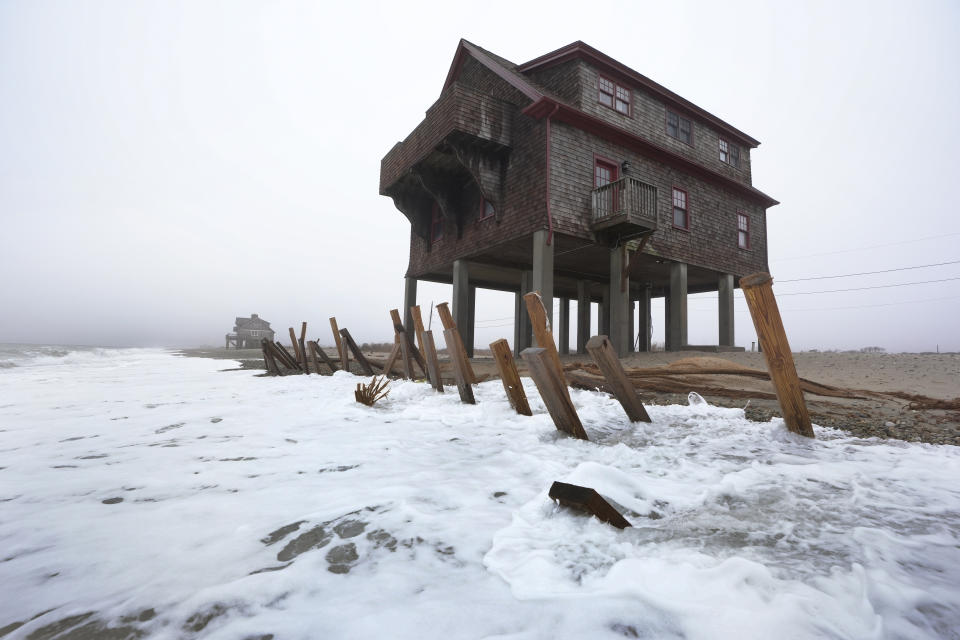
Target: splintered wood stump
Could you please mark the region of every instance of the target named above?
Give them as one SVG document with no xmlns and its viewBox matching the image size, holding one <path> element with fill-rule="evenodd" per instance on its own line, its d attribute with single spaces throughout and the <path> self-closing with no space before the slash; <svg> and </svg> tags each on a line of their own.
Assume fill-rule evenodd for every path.
<svg viewBox="0 0 960 640">
<path fill-rule="evenodd" d="M 566 388 L 565 380 L 561 378 L 560 374 L 544 348 L 529 348 L 521 352 L 521 356 L 527 364 L 531 375 L 557 429 L 581 439 L 589 440 Z"/>
<path fill-rule="evenodd" d="M 400 355 L 401 349 L 399 336 L 395 334 L 395 339 L 394 344 L 385 363 L 383 370 L 384 375 L 388 376 L 391 375 L 393 367 L 397 359 Z"/>
<path fill-rule="evenodd" d="M 601 371 L 615 397 L 620 403 L 631 421 L 651 422 L 650 418 L 626 373 L 607 336 L 599 335 L 590 339 L 586 344 L 586 348 Z"/>
<path fill-rule="evenodd" d="M 499 339 L 489 345 L 497 365 L 502 382 L 511 407 L 520 415 L 532 416 L 532 412 L 525 394 L 509 343 L 504 339 Z"/>
<path fill-rule="evenodd" d="M 422 336 L 428 375 L 432 385 L 438 392 L 443 392 L 443 385 L 440 373 L 440 368 L 435 345 L 432 331 L 423 331 Z"/>
<path fill-rule="evenodd" d="M 338 356 L 345 371 L 349 371 L 349 364 L 348 359 L 346 356 L 346 350 L 343 345 L 336 318 L 330 316 L 329 321 L 333 334 L 336 348 Z"/>
<path fill-rule="evenodd" d="M 265 362 L 265 366 L 268 372 L 273 375 L 280 375 L 280 371 L 270 347 L 271 346 L 268 340 L 264 338 L 261 340 L 261 344 Z"/>
<path fill-rule="evenodd" d="M 405 329 L 397 309 L 392 309 L 390 312 L 396 335 L 401 335 L 402 342 L 406 342 L 408 355 L 414 359 L 422 371 L 426 376 L 426 364 L 421 353 L 414 343 L 411 335 Z M 409 378 L 414 378 L 412 369 L 409 373 Z"/>
<path fill-rule="evenodd" d="M 420 305 L 411 306 L 411 315 L 419 350 L 425 361 L 427 361 L 427 356 L 424 344 L 423 334 L 424 332 L 424 326 L 422 320 Z M 429 368 L 429 363 L 427 362 L 428 370 Z"/>
<path fill-rule="evenodd" d="M 532 327 L 532 331 L 539 347 L 546 350 L 550 363 L 556 370 L 563 383 L 563 394 L 569 395 L 562 366 L 542 299 L 538 292 L 531 292 L 524 295 L 524 299 Z"/>
<path fill-rule="evenodd" d="M 470 379 L 469 362 L 457 329 L 455 327 L 444 331 L 444 336 L 451 361 L 460 397 L 463 403 L 476 404 L 472 387 L 472 377 Z"/>
<path fill-rule="evenodd" d="M 446 330 L 453 329 L 458 330 L 457 326 L 448 307 L 448 303 L 444 302 L 436 305 L 436 309 L 444 330 L 444 334 L 446 338 Z M 468 358 L 465 362 L 468 375 L 468 380 L 472 383 L 478 381 Z M 457 335 L 459 343 L 463 349 L 463 343 L 458 331 Z M 450 349 L 448 341 L 448 351 Z M 466 352 L 464 347 L 464 355 Z"/>
<path fill-rule="evenodd" d="M 300 352 L 298 348 L 298 341 L 293 327 L 289 327 L 289 334 L 291 339 L 292 349 L 294 352 L 294 358 L 298 364 L 301 362 L 301 357 Z"/>
<path fill-rule="evenodd" d="M 620 529 L 633 526 L 594 489 L 587 487 L 555 481 L 549 491 L 549 497 L 564 506 L 588 512 L 603 522 L 608 523 Z"/>
<path fill-rule="evenodd" d="M 350 352 L 352 352 L 364 375 L 373 376 L 373 369 L 352 337 L 347 329 L 345 328 L 340 330 L 340 333 L 344 344 L 348 347 Z M 347 349 L 345 349 L 345 354 Z"/>
<path fill-rule="evenodd" d="M 330 369 L 332 373 L 337 371 L 338 369 L 331 358 L 329 358 L 323 349 L 319 347 L 318 341 L 312 341 L 314 356 L 319 356 L 323 361 Z M 320 369 L 317 369 L 318 374 Z"/>
<path fill-rule="evenodd" d="M 747 302 L 768 367 L 778 400 L 786 425 L 791 432 L 811 438 L 815 437 L 793 358 L 772 288 L 772 277 L 767 273 L 756 273 L 740 279 L 740 286 Z"/>
</svg>

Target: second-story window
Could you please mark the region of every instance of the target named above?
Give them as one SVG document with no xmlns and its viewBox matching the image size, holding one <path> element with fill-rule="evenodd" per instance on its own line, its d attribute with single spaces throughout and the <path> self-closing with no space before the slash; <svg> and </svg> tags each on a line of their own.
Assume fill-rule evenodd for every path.
<svg viewBox="0 0 960 640">
<path fill-rule="evenodd" d="M 440 241 L 443 237 L 443 216 L 442 216 L 438 206 L 435 202 L 432 209 L 430 238 L 432 242 Z"/>
<path fill-rule="evenodd" d="M 479 205 L 478 218 L 480 220 L 491 218 L 494 216 L 495 212 L 494 206 L 485 198 L 481 196 Z"/>
<path fill-rule="evenodd" d="M 689 229 L 689 217 L 687 192 L 677 188 L 673 188 L 672 196 L 673 206 L 673 227 L 684 229 Z"/>
<path fill-rule="evenodd" d="M 676 113 L 668 110 L 666 118 L 666 131 L 668 135 L 688 144 L 692 144 L 692 128 L 691 121 L 687 118 L 683 117 Z"/>
<path fill-rule="evenodd" d="M 743 213 L 739 212 L 737 214 L 738 238 L 738 247 L 742 249 L 750 249 L 750 235 L 749 216 Z"/>
<path fill-rule="evenodd" d="M 738 146 L 721 138 L 719 141 L 719 155 L 720 161 L 731 165 L 735 167 L 739 167 L 740 155 L 740 151 Z"/>
<path fill-rule="evenodd" d="M 598 81 L 598 99 L 600 103 L 617 111 L 626 115 L 630 115 L 631 94 L 630 90 L 608 79 L 601 76 Z"/>
</svg>

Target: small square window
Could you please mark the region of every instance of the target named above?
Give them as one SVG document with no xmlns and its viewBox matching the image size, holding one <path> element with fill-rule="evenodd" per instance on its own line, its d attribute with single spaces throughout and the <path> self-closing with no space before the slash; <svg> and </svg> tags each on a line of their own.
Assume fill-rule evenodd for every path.
<svg viewBox="0 0 960 640">
<path fill-rule="evenodd" d="M 630 115 L 631 93 L 629 89 L 601 76 L 598 80 L 598 101 L 605 106 L 609 107 L 625 115 Z"/>
<path fill-rule="evenodd" d="M 739 167 L 739 159 L 740 155 L 738 146 L 721 138 L 719 141 L 719 158 L 721 162 L 731 165 L 735 167 Z"/>
</svg>

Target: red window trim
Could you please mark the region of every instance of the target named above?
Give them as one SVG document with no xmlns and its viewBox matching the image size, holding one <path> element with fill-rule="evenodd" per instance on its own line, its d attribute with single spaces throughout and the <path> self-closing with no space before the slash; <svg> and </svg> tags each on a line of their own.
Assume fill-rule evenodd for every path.
<svg viewBox="0 0 960 640">
<path fill-rule="evenodd" d="M 670 208 L 671 224 L 674 229 L 689 231 L 691 219 L 690 210 L 690 200 L 688 191 L 680 188 L 676 186 L 672 186 L 671 195 L 671 204 Z M 675 224 L 674 209 L 675 207 L 673 198 L 675 190 L 684 193 L 686 227 L 679 226 Z"/>
<path fill-rule="evenodd" d="M 633 91 L 628 87 L 602 74 L 598 76 L 597 84 L 598 96 L 598 103 L 603 106 L 612 110 L 619 114 L 632 118 Z M 626 113 L 616 109 L 617 93 L 618 88 L 624 90 L 628 96 Z M 605 80 L 613 85 L 613 94 L 608 94 L 600 89 L 601 80 Z M 611 105 L 605 104 L 600 98 L 601 94 L 610 95 L 612 99 Z"/>
<path fill-rule="evenodd" d="M 739 249 L 744 250 L 751 250 L 751 238 L 750 219 L 750 215 L 741 210 L 737 210 L 737 244 Z M 746 246 L 742 246 L 740 243 L 740 228 L 739 224 L 741 215 L 746 219 L 746 227 L 745 231 L 746 235 Z"/>
<path fill-rule="evenodd" d="M 683 112 L 678 110 L 673 110 L 668 107 L 665 110 L 665 134 L 669 137 L 690 146 L 694 146 L 694 119 L 687 115 Z M 678 134 L 679 132 L 679 119 L 682 118 L 686 120 L 690 123 L 690 141 L 686 142 L 679 137 L 675 137 L 669 134 L 669 114 L 672 113 L 678 117 Z"/>
<path fill-rule="evenodd" d="M 492 205 L 482 194 L 479 200 L 479 205 L 477 213 L 477 222 L 478 222 L 494 218 L 496 214 L 495 208 Z M 490 213 L 486 215 L 486 205 L 490 203 Z"/>
<path fill-rule="evenodd" d="M 605 165 L 612 169 L 611 176 L 612 174 L 611 182 L 616 182 L 620 178 L 619 173 L 620 165 L 616 161 L 598 154 L 594 153 L 593 172 L 594 189 L 598 188 L 596 177 L 596 171 L 597 165 Z"/>
</svg>

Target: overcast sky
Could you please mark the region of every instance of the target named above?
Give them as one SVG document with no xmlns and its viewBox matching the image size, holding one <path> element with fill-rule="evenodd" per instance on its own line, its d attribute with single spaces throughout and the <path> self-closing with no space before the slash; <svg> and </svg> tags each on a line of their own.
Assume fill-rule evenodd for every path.
<svg viewBox="0 0 960 640">
<path fill-rule="evenodd" d="M 327 318 L 333 314 L 360 342 L 392 339 L 388 309 L 401 306 L 410 223 L 378 192 L 379 159 L 418 124 L 438 94 L 461 36 L 519 64 L 580 38 L 762 141 L 751 157 L 754 185 L 783 203 L 768 211 L 770 267 L 793 349 L 882 347 L 893 350 L 960 350 L 960 264 L 806 282 L 786 280 L 960 261 L 960 209 L 955 191 L 960 173 L 960 4 L 954 0 L 907 2 L 634 2 L 619 4 L 484 2 L 57 2 L 4 0 L 0 10 L 0 342 L 182 346 L 221 343 L 235 316 L 257 312 L 280 330 L 306 319 L 322 342 L 330 342 Z M 511 334 L 512 295 L 479 293 L 477 345 Z M 700 294 L 690 298 L 690 343 L 717 343 L 716 296 Z M 748 348 L 756 336 L 738 291 L 736 342 Z M 422 307 L 449 299 L 450 286 L 420 284 Z M 945 282 L 811 295 L 789 294 L 949 279 Z M 654 303 L 655 340 L 663 340 L 663 304 Z"/>
</svg>

